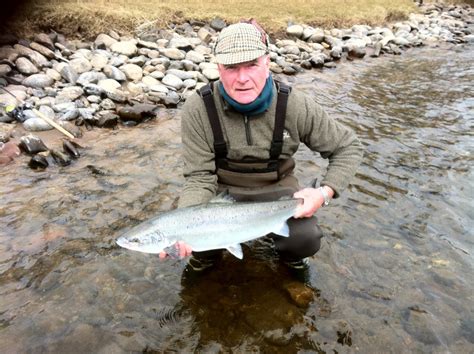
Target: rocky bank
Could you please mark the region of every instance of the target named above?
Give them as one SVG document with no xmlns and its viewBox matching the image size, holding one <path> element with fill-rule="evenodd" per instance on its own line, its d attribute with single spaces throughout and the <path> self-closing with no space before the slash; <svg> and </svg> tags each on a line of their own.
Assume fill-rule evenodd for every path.
<svg viewBox="0 0 474 354">
<path fill-rule="evenodd" d="M 59 33 L 37 34 L 31 41 L 3 35 L 0 40 L 0 165 L 9 164 L 22 151 L 33 156 L 29 164 L 33 168 L 46 168 L 50 162 L 66 165 L 79 156 L 80 145 L 74 144 L 74 139 L 64 141 L 62 151 L 49 149 L 33 132 L 55 129 L 45 120 L 49 119 L 76 137 L 80 137 L 84 130 L 96 127 L 113 128 L 120 124 L 131 126 L 154 117 L 159 108 L 177 107 L 198 89 L 207 83 L 218 79 L 219 75 L 212 51 L 219 31 L 227 25 L 223 20 L 216 19 L 209 23 L 193 22 L 172 26 L 172 30 L 142 28 L 135 37 L 122 36 L 112 30 L 98 35 L 94 42 L 68 40 Z M 305 70 L 334 68 L 339 60 L 361 59 L 367 56 L 396 55 L 411 47 L 426 45 L 437 45 L 442 42 L 461 44 L 474 41 L 474 10 L 469 6 L 430 4 L 420 6 L 420 13 L 410 15 L 409 19 L 384 27 L 357 25 L 347 29 L 329 29 L 315 28 L 301 24 L 293 24 L 286 29 L 287 39 L 272 39 L 270 47 L 271 69 L 274 73 L 292 75 Z"/>
</svg>

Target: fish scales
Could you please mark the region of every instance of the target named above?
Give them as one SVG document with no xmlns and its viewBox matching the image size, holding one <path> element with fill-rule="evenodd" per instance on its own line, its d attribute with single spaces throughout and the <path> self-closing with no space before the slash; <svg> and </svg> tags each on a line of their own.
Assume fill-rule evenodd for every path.
<svg viewBox="0 0 474 354">
<path fill-rule="evenodd" d="M 189 245 L 194 251 L 201 251 L 225 248 L 238 257 L 242 257 L 241 249 L 239 244 L 265 235 L 272 232 L 288 237 L 288 228 L 286 222 L 294 213 L 297 207 L 302 201 L 298 199 L 288 199 L 271 202 L 258 202 L 232 203 L 219 197 L 207 204 L 178 209 L 164 213 L 131 229 L 128 233 L 119 238 L 117 242 L 120 246 L 134 250 L 151 253 L 158 253 L 177 242 L 182 241 Z"/>
</svg>

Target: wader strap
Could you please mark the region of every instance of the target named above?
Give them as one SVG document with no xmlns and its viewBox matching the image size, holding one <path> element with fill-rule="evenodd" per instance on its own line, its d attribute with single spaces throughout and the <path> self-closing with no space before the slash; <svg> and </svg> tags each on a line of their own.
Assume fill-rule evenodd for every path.
<svg viewBox="0 0 474 354">
<path fill-rule="evenodd" d="M 287 85 L 281 82 L 277 82 L 278 94 L 277 99 L 275 119 L 275 125 L 270 151 L 270 160 L 278 160 L 279 157 L 282 151 L 283 143 L 283 138 L 284 126 L 285 122 L 288 97 L 292 89 Z"/>
<path fill-rule="evenodd" d="M 210 122 L 213 133 L 214 139 L 214 146 L 216 161 L 227 157 L 227 146 L 225 141 L 223 135 L 217 112 L 216 106 L 213 98 L 213 94 L 211 84 L 207 84 L 199 90 L 199 94 L 202 98 L 204 102 L 206 109 Z"/>
</svg>

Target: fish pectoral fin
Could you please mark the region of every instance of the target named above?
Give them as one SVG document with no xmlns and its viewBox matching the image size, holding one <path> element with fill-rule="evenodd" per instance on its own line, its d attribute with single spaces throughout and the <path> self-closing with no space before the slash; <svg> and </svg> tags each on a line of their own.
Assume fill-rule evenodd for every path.
<svg viewBox="0 0 474 354">
<path fill-rule="evenodd" d="M 235 201 L 235 200 L 229 193 L 228 189 L 225 190 L 210 200 L 209 203 L 234 203 Z"/>
<path fill-rule="evenodd" d="M 242 248 L 240 244 L 234 244 L 236 245 L 231 245 L 227 247 L 227 250 L 232 254 L 239 259 L 243 259 L 243 253 Z"/>
<path fill-rule="evenodd" d="M 277 229 L 272 231 L 274 234 L 285 237 L 289 237 L 289 228 L 286 220 L 284 223 L 280 225 Z"/>
</svg>

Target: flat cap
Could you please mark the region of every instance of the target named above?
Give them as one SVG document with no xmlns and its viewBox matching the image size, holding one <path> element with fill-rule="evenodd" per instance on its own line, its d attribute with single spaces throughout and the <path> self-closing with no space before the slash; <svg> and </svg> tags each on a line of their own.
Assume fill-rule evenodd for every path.
<svg viewBox="0 0 474 354">
<path fill-rule="evenodd" d="M 248 23 L 236 23 L 223 29 L 220 33 L 214 48 L 214 52 L 217 62 L 224 65 L 229 65 L 252 61 L 268 53 L 268 36 L 262 31 L 252 24 Z"/>
</svg>

